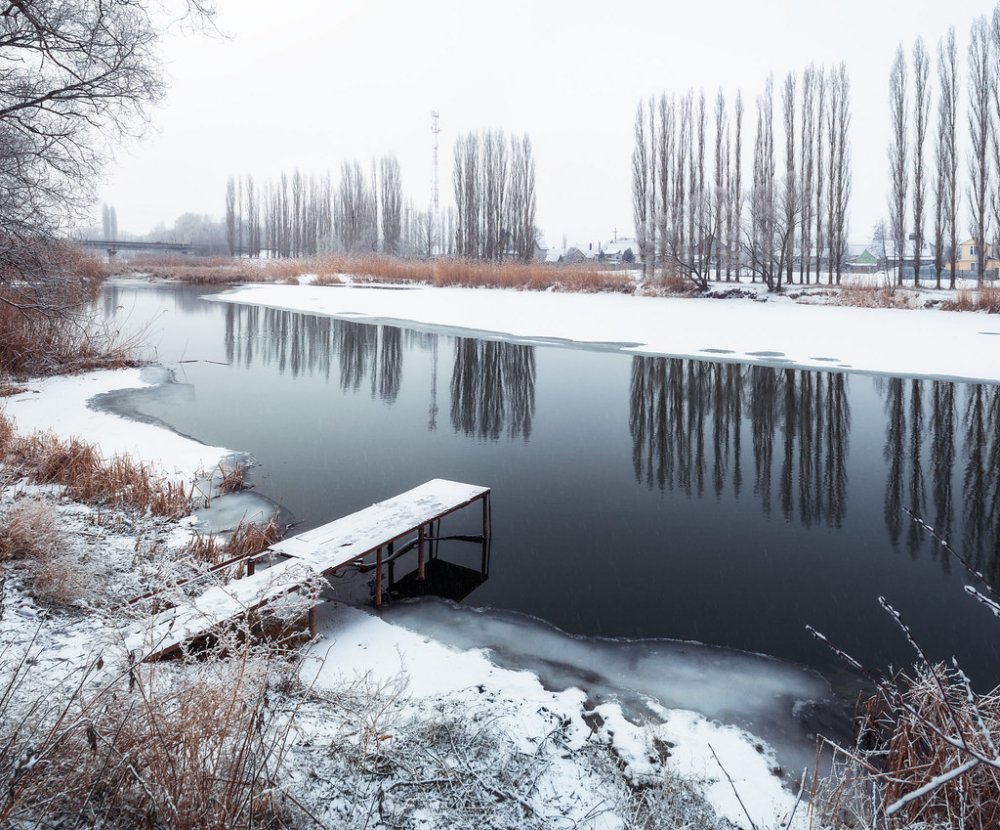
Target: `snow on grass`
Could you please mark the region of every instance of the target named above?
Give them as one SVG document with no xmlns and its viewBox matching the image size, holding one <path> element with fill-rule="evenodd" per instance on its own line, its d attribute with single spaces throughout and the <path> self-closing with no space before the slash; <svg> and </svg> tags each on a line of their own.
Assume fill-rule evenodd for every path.
<svg viewBox="0 0 1000 830">
<path fill-rule="evenodd" d="M 421 287 L 390 291 L 359 287 L 340 287 L 267 285 L 240 287 L 211 299 L 329 315 L 359 321 L 408 324 L 459 333 L 510 337 L 525 342 L 566 342 L 620 349 L 631 353 L 748 361 L 815 369 L 840 369 L 910 376 L 1000 381 L 1000 319 L 990 315 L 921 309 L 879 309 L 797 304 L 784 297 L 767 301 L 667 298 L 622 295 Z"/>
<path fill-rule="evenodd" d="M 227 449 L 208 446 L 155 425 L 131 420 L 95 408 L 88 403 L 97 395 L 123 389 L 137 389 L 156 385 L 139 369 L 125 369 L 46 378 L 27 382 L 28 391 L 6 398 L 5 407 L 8 414 L 15 419 L 18 433 L 25 436 L 37 431 L 51 432 L 62 439 L 78 437 L 97 447 L 106 460 L 116 455 L 126 455 L 155 465 L 162 474 L 176 480 L 191 481 L 201 472 L 214 469 L 223 458 L 231 454 Z"/>
<path fill-rule="evenodd" d="M 319 612 L 319 639 L 309 646 L 301 672 L 302 682 L 321 693 L 334 694 L 352 681 L 363 681 L 375 687 L 390 687 L 402 675 L 406 682 L 406 713 L 432 719 L 445 702 L 469 713 L 484 712 L 521 753 L 535 753 L 539 739 L 561 723 L 560 740 L 565 751 L 579 753 L 589 741 L 605 741 L 635 785 L 673 775 L 691 781 L 721 817 L 743 826 L 747 816 L 709 748 L 713 748 L 732 780 L 757 826 L 772 827 L 792 812 L 796 800 L 774 772 L 774 755 L 745 730 L 715 722 L 696 712 L 650 705 L 656 717 L 639 723 L 625 717 L 618 703 L 607 702 L 594 706 L 581 688 L 547 689 L 534 672 L 498 667 L 486 649 L 454 649 L 419 633 L 392 624 L 369 611 L 326 602 Z M 579 795 L 588 792 L 586 766 L 558 755 L 547 759 L 546 774 L 540 778 L 533 803 L 539 813 L 565 814 L 569 821 L 583 819 L 607 795 L 594 788 L 589 799 Z"/>
</svg>

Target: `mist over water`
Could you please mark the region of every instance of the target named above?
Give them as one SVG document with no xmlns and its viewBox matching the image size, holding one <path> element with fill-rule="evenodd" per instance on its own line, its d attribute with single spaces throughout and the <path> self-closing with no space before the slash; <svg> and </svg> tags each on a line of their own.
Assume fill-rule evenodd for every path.
<svg viewBox="0 0 1000 830">
<path fill-rule="evenodd" d="M 915 656 L 877 602 L 883 595 L 902 613 L 933 660 L 956 657 L 980 688 L 1000 683 L 1000 643 L 992 617 L 962 592 L 968 577 L 902 510 L 908 506 L 940 530 L 996 585 L 1000 580 L 1000 392 L 996 386 L 800 370 L 765 365 L 673 359 L 450 336 L 270 309 L 204 301 L 192 287 L 106 285 L 102 307 L 111 323 L 126 329 L 154 320 L 148 332 L 157 358 L 173 372 L 172 385 L 116 395 L 115 409 L 158 420 L 200 440 L 251 454 L 258 464 L 250 473 L 258 492 L 289 510 L 300 532 L 439 476 L 493 487 L 493 536 L 488 578 L 462 582 L 463 604 L 532 614 L 575 636 L 690 640 L 766 654 L 832 672 L 840 663 L 804 630 L 810 624 L 868 665 L 907 667 Z M 478 574 L 479 550 L 453 543 L 442 547 L 441 558 Z M 459 516 L 444 523 L 448 533 L 476 533 L 477 518 Z"/>
</svg>

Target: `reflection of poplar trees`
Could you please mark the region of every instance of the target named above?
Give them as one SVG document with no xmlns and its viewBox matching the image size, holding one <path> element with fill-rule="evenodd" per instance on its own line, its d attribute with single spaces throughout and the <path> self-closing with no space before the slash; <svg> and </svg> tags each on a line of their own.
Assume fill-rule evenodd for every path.
<svg viewBox="0 0 1000 830">
<path fill-rule="evenodd" d="M 455 338 L 455 359 L 451 383 L 451 419 L 454 428 L 468 435 L 496 440 L 505 432 L 511 438 L 519 436 L 527 440 L 530 436 L 535 405 L 535 382 L 536 372 L 534 347 L 502 342 L 481 341 L 467 338 Z"/>
<path fill-rule="evenodd" d="M 225 313 L 225 347 L 228 361 L 249 367 L 256 362 L 277 367 L 280 373 L 288 371 L 294 376 L 319 373 L 329 378 L 335 355 L 340 371 L 340 386 L 346 391 L 358 391 L 366 378 L 370 383 L 372 397 L 377 396 L 391 403 L 397 398 L 401 385 L 403 358 L 402 332 L 398 328 L 372 325 L 277 309 L 228 304 Z"/>
<path fill-rule="evenodd" d="M 896 546 L 901 538 L 905 521 L 907 547 L 911 555 L 916 557 L 925 534 L 917 523 L 910 521 L 903 511 L 904 505 L 922 516 L 926 511 L 926 489 L 923 452 L 927 435 L 924 410 L 925 401 L 924 382 L 917 380 L 906 381 L 900 378 L 889 378 L 877 386 L 885 389 L 886 437 L 883 452 L 887 464 L 884 515 L 891 543 Z M 946 396 L 932 390 L 931 396 L 932 415 L 937 415 L 937 409 L 946 407 Z M 947 449 L 940 434 L 935 434 L 931 442 L 931 454 Z M 940 486 L 939 476 L 941 472 L 931 460 L 936 491 Z M 946 475 L 951 479 L 950 463 Z"/>
<path fill-rule="evenodd" d="M 923 516 L 932 509 L 934 527 L 941 536 L 962 547 L 966 555 L 995 583 L 1000 581 L 1000 387 L 968 384 L 962 415 L 959 422 L 956 383 L 892 379 L 875 384 L 884 395 L 887 420 L 884 452 L 886 463 L 885 519 L 892 543 L 897 544 L 902 535 L 903 523 L 907 524 L 907 548 L 915 556 L 924 537 L 919 528 L 905 517 L 904 506 Z M 961 533 L 956 530 L 955 517 L 956 442 L 962 441 Z M 939 557 L 944 568 L 949 567 L 949 561 L 937 545 L 930 546 L 934 556 Z"/>
<path fill-rule="evenodd" d="M 821 520 L 838 525 L 845 515 L 847 479 L 845 460 L 849 443 L 850 417 L 844 375 L 673 359 L 635 357 L 632 364 L 630 403 L 630 426 L 633 442 L 633 464 L 637 480 L 666 491 L 677 489 L 689 495 L 701 494 L 705 470 L 710 469 L 712 488 L 718 497 L 729 485 L 738 497 L 743 481 L 742 456 L 743 428 L 749 428 L 755 477 L 754 489 L 767 513 L 771 508 L 776 448 L 780 447 L 779 500 L 786 518 L 796 514 L 806 524 Z M 706 458 L 705 428 L 711 430 L 710 459 Z M 779 430 L 784 440 L 775 444 Z"/>
<path fill-rule="evenodd" d="M 1000 388 L 976 385 L 969 388 L 964 423 L 964 451 L 965 459 L 963 499 L 964 547 L 975 566 L 986 574 L 995 586 L 1000 580 Z"/>
</svg>

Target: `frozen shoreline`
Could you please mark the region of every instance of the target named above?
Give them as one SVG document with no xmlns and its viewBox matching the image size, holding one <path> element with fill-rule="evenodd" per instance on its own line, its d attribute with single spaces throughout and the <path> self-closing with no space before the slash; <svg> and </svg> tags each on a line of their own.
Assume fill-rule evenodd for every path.
<svg viewBox="0 0 1000 830">
<path fill-rule="evenodd" d="M 526 751 L 551 728 L 553 717 L 565 723 L 566 747 L 577 751 L 598 734 L 636 777 L 657 776 L 667 771 L 691 781 L 721 815 L 737 823 L 745 822 L 744 810 L 711 754 L 717 752 L 757 825 L 770 825 L 791 811 L 796 800 L 773 772 L 778 758 L 752 734 L 756 711 L 736 726 L 730 713 L 692 711 L 697 705 L 675 700 L 668 703 L 656 689 L 645 692 L 648 721 L 628 720 L 621 704 L 604 693 L 596 704 L 573 680 L 546 678 L 523 657 L 498 661 L 490 638 L 455 640 L 433 632 L 433 623 L 447 633 L 447 619 L 431 620 L 432 627 L 400 625 L 363 609 L 330 602 L 321 608 L 319 638 L 307 648 L 303 680 L 317 690 L 334 694 L 345 681 L 390 685 L 405 675 L 408 687 L 401 711 L 416 718 L 434 719 L 443 700 L 458 711 L 487 709 L 504 731 Z M 911 331 L 901 317 L 946 321 L 936 334 L 925 335 L 922 345 L 952 331 L 945 357 L 964 339 L 1000 342 L 977 332 L 998 323 L 984 316 L 910 311 L 892 312 L 742 301 L 684 300 L 451 289 L 376 289 L 267 286 L 241 289 L 217 299 L 289 308 L 371 322 L 408 319 L 423 327 L 469 332 L 459 325 L 466 315 L 476 330 L 536 342 L 572 342 L 645 354 L 673 353 L 667 346 L 695 342 L 730 343 L 733 354 L 690 354 L 736 359 L 750 351 L 769 352 L 776 339 L 824 341 L 843 320 L 891 314 L 887 332 Z M 94 408 L 89 401 L 112 390 L 153 385 L 156 378 L 137 369 L 34 381 L 30 391 L 9 399 L 6 406 L 22 434 L 40 429 L 97 443 L 104 454 L 127 453 L 159 466 L 166 475 L 189 480 L 232 453 L 229 449 L 206 446 L 156 425 L 133 422 Z M 576 804 L 580 817 L 594 806 L 571 798 L 585 776 L 569 759 L 552 757 L 552 767 L 539 791 L 540 803 Z M 699 682 L 722 694 L 728 676 L 738 699 L 740 683 L 763 682 L 750 671 L 700 672 L 695 663 L 670 663 L 690 687 L 687 700 L 697 700 Z M 579 640 L 569 650 L 556 631 L 540 660 L 566 659 L 565 678 L 580 677 L 603 646 Z M 862 340 L 873 356 L 920 374 L 904 344 L 880 351 L 870 320 L 863 332 L 839 336 L 860 354 Z M 698 323 L 717 308 L 724 319 L 748 317 L 738 328 L 711 330 L 703 339 Z M 303 740 L 311 743 L 328 726 L 308 720 L 301 725 Z M 770 354 L 751 355 L 751 359 L 798 365 L 787 347 L 783 358 Z M 830 368 L 819 349 L 805 349 L 817 355 L 809 368 Z M 669 760 L 654 760 L 657 745 L 670 745 Z M 780 703 L 770 713 L 777 721 L 792 704 Z M 615 678 L 615 658 L 604 657 L 608 678 Z M 811 698 L 816 690 L 801 686 L 799 699 Z M 0 645 L 13 635 L 0 624 Z M 596 732 L 588 719 L 596 713 L 602 725 Z M 622 337 L 631 322 L 637 335 L 627 340 Z M 791 676 L 780 673 L 771 679 L 776 685 Z M 777 328 L 797 318 L 789 333 Z M 662 333 L 664 308 L 671 323 Z M 60 660 L 73 659 L 63 646 Z M 972 363 L 979 372 L 986 360 Z M 992 371 L 1000 378 L 1000 360 Z"/>
<path fill-rule="evenodd" d="M 473 288 L 320 286 L 266 284 L 239 287 L 208 298 L 222 302 L 245 303 L 361 321 L 441 330 L 460 335 L 512 338 L 522 342 L 563 344 L 617 350 L 632 354 L 742 361 L 806 369 L 832 369 L 921 377 L 1000 382 L 1000 318 L 988 314 L 920 309 L 876 309 L 797 303 L 785 297 L 770 297 L 767 302 L 737 299 L 647 297 L 613 294 L 581 294 Z"/>
</svg>

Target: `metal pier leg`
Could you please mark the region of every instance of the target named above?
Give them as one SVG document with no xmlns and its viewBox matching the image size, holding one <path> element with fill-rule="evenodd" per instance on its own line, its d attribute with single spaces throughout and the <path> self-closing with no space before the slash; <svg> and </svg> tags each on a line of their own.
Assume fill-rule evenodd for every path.
<svg viewBox="0 0 1000 830">
<path fill-rule="evenodd" d="M 425 525 L 421 525 L 418 529 L 418 566 L 417 577 L 418 581 L 425 581 Z"/>
<path fill-rule="evenodd" d="M 383 562 L 382 547 L 378 546 L 376 553 L 376 560 L 375 605 L 376 608 L 381 607 L 382 597 L 382 580 Z"/>
</svg>

